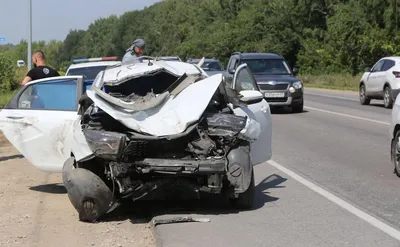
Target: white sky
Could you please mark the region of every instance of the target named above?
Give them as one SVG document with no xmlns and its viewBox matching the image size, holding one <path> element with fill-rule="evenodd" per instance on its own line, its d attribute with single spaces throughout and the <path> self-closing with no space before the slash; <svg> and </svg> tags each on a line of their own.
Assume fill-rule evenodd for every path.
<svg viewBox="0 0 400 247">
<path fill-rule="evenodd" d="M 48 41 L 52 39 L 60 40 L 64 40 L 70 29 L 87 29 L 90 23 L 101 17 L 105 18 L 113 14 L 118 15 L 137 9 L 142 9 L 155 3 L 161 0 L 68 0 L 64 1 L 54 0 L 32 0 L 32 23 L 33 27 L 32 36 L 33 41 L 43 40 Z M 22 39 L 27 39 L 29 32 L 29 0 L 0 0 L 0 37 L 6 37 L 6 43 L 18 44 Z"/>
</svg>

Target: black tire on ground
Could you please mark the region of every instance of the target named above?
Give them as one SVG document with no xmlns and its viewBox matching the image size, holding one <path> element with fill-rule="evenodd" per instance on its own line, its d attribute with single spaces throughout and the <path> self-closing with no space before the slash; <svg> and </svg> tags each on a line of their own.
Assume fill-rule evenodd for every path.
<svg viewBox="0 0 400 247">
<path fill-rule="evenodd" d="M 398 130 L 395 134 L 393 142 L 391 144 L 391 152 L 392 158 L 391 156 L 392 163 L 394 166 L 394 172 L 399 178 L 400 176 L 400 144 L 398 139 L 399 139 L 400 134 L 400 130 Z"/>
<path fill-rule="evenodd" d="M 304 101 L 302 101 L 302 103 L 297 105 L 293 105 L 292 108 L 292 112 L 295 113 L 302 113 L 304 108 Z"/>
<path fill-rule="evenodd" d="M 79 214 L 79 219 L 80 221 L 93 223 L 106 214 L 111 207 L 114 197 L 111 191 L 103 181 L 95 173 L 83 168 L 74 168 L 74 158 L 70 157 L 64 164 L 62 177 L 64 185 L 67 190 L 70 201 Z"/>
<path fill-rule="evenodd" d="M 252 208 L 254 203 L 255 186 L 254 171 L 253 169 L 252 171 L 251 176 L 251 181 L 248 189 L 244 192 L 240 194 L 239 194 L 238 198 L 231 198 L 230 201 L 231 205 L 237 209 L 240 209 L 247 210 Z"/>
<path fill-rule="evenodd" d="M 369 105 L 370 103 L 370 99 L 366 96 L 366 92 L 365 85 L 363 84 L 361 84 L 359 92 L 360 101 L 361 105 Z"/>
<path fill-rule="evenodd" d="M 391 88 L 389 86 L 385 86 L 384 91 L 384 107 L 387 108 L 392 108 L 393 102 L 392 94 L 391 92 Z"/>
</svg>

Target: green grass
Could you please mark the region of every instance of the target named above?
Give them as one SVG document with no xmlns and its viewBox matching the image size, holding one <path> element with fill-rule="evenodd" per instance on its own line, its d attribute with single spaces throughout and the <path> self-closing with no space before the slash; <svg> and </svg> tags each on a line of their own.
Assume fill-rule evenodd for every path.
<svg viewBox="0 0 400 247">
<path fill-rule="evenodd" d="M 348 74 L 336 74 L 334 75 L 302 75 L 298 77 L 302 80 L 306 88 L 307 87 L 321 88 L 330 89 L 344 90 L 353 91 L 358 91 L 361 74 L 354 77 Z"/>
<path fill-rule="evenodd" d="M 0 107 L 4 107 L 4 105 L 5 105 L 9 102 L 16 92 L 17 91 L 12 91 L 10 92 L 0 92 Z"/>
</svg>

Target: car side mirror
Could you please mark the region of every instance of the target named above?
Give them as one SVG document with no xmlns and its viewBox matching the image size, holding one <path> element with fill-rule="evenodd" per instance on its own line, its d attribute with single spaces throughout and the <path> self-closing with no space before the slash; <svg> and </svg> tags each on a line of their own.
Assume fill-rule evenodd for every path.
<svg viewBox="0 0 400 247">
<path fill-rule="evenodd" d="M 293 69 L 293 73 L 296 77 L 297 76 L 299 72 L 299 68 L 298 67 L 294 67 Z"/>
<path fill-rule="evenodd" d="M 261 102 L 263 99 L 263 95 L 260 91 L 254 90 L 244 90 L 239 92 L 239 98 L 240 102 L 247 104 L 253 104 Z"/>
<path fill-rule="evenodd" d="M 371 68 L 370 67 L 366 67 L 365 70 L 365 72 L 371 72 Z"/>
</svg>

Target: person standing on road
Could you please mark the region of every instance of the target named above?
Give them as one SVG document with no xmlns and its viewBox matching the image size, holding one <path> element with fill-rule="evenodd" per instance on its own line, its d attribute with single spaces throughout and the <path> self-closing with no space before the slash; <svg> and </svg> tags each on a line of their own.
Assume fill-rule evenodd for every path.
<svg viewBox="0 0 400 247">
<path fill-rule="evenodd" d="M 137 39 L 132 43 L 131 47 L 126 50 L 126 54 L 124 56 L 122 60 L 122 62 L 124 62 L 138 58 L 143 54 L 145 47 L 145 41 L 142 39 Z M 140 61 L 141 63 L 141 59 L 139 59 Z"/>
<path fill-rule="evenodd" d="M 46 58 L 44 52 L 40 50 L 38 50 L 33 53 L 32 57 L 32 61 L 34 66 L 27 74 L 23 81 L 22 80 L 21 86 L 23 86 L 27 83 L 31 81 L 50 77 L 60 76 L 58 72 L 52 68 L 46 65 Z"/>
</svg>

